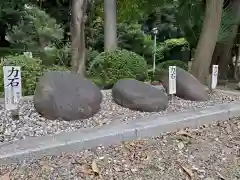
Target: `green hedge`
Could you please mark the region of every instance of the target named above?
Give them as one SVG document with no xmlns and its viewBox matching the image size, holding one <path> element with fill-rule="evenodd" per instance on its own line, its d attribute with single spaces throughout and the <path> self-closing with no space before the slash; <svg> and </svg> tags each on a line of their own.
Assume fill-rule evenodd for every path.
<svg viewBox="0 0 240 180">
<path fill-rule="evenodd" d="M 6 65 L 13 66 L 21 66 L 22 86 L 22 92 L 24 96 L 29 95 L 33 95 L 35 90 L 37 80 L 43 73 L 45 71 L 59 70 L 62 71 L 68 70 L 66 67 L 53 65 L 54 66 L 42 66 L 42 63 L 40 59 L 27 57 L 23 55 L 19 55 L 21 56 L 7 56 L 5 62 L 1 63 L 0 72 L 0 92 L 2 92 L 1 96 L 3 96 L 4 89 L 3 74 L 3 66 L 8 66 Z"/>
<path fill-rule="evenodd" d="M 113 50 L 115 51 L 110 51 L 104 52 L 98 55 L 91 64 L 90 67 L 89 72 L 89 76 L 94 79 L 95 76 L 99 83 L 100 82 L 104 82 L 103 86 L 111 88 L 118 80 L 125 78 L 132 78 L 143 81 L 147 79 L 148 75 L 147 70 L 147 64 L 144 58 L 133 52 L 132 52 L 125 50 Z M 97 79 L 100 78 L 101 80 Z"/>
<path fill-rule="evenodd" d="M 167 69 L 168 71 L 169 66 L 176 66 L 181 68 L 187 71 L 188 70 L 188 66 L 187 63 L 184 62 L 180 60 L 167 60 L 169 61 L 165 61 L 163 62 L 158 64 L 156 68 L 159 69 Z"/>
<path fill-rule="evenodd" d="M 34 92 L 36 84 L 36 79 L 43 74 L 42 73 L 41 61 L 40 59 L 27 57 L 23 55 L 19 55 L 21 56 L 7 56 L 5 60 L 1 65 L 0 70 L 0 82 L 1 80 L 0 87 L 0 92 L 4 92 L 3 72 L 3 66 L 8 66 L 6 65 L 13 66 L 21 66 L 22 86 L 23 95 L 32 95 Z"/>
<path fill-rule="evenodd" d="M 176 39 L 169 39 L 163 42 L 162 45 L 163 47 L 164 45 L 164 58 L 167 60 L 173 60 L 178 59 L 183 61 L 187 61 L 189 60 L 187 56 L 185 56 L 189 54 L 189 44 L 186 40 L 185 38 L 180 38 Z"/>
<path fill-rule="evenodd" d="M 43 66 L 43 72 L 46 71 L 68 71 L 71 69 L 64 66 L 61 66 L 53 65 L 51 66 Z"/>
<path fill-rule="evenodd" d="M 188 42 L 184 39 L 186 38 L 180 38 L 176 39 L 168 39 L 164 41 L 164 43 L 166 47 L 167 48 L 171 49 L 175 47 L 181 46 L 182 47 L 188 47 Z"/>
<path fill-rule="evenodd" d="M 162 79 L 160 78 L 162 78 L 164 74 L 168 72 L 169 66 L 176 66 L 181 68 L 187 71 L 188 71 L 188 64 L 182 61 L 178 60 L 169 60 L 158 64 L 156 67 L 156 69 L 154 75 L 152 71 L 149 71 L 149 75 L 151 75 L 151 81 L 158 81 Z"/>
<path fill-rule="evenodd" d="M 44 52 L 41 57 L 42 61 L 43 59 L 43 64 L 48 65 L 56 64 L 62 66 L 70 65 L 71 63 L 71 48 L 69 44 L 66 45 L 60 48 L 53 47 L 51 48 L 45 48 Z M 99 53 L 98 51 L 90 49 L 88 49 L 87 51 L 86 49 L 87 69 L 89 65 L 93 60 Z"/>
</svg>

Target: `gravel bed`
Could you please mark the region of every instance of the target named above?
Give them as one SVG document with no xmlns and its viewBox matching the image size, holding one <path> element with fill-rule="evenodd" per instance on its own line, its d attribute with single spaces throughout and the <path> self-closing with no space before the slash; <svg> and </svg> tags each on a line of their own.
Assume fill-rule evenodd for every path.
<svg viewBox="0 0 240 180">
<path fill-rule="evenodd" d="M 210 101 L 202 102 L 195 102 L 183 100 L 179 98 L 175 97 L 169 102 L 169 106 L 167 110 L 156 113 L 133 111 L 129 109 L 120 106 L 113 102 L 111 96 L 111 92 L 106 92 L 104 96 L 100 111 L 95 115 L 91 118 L 83 120 L 70 121 L 54 120 L 49 120 L 45 118 L 40 116 L 34 109 L 32 101 L 26 101 L 20 103 L 20 116 L 19 120 L 13 120 L 10 113 L 5 111 L 1 105 L 0 110 L 0 142 L 8 142 L 16 140 L 24 139 L 29 136 L 33 137 L 37 136 L 41 136 L 59 133 L 65 131 L 72 131 L 83 128 L 89 128 L 97 126 L 100 126 L 114 122 L 114 123 L 131 120 L 155 114 L 163 115 L 167 113 L 175 112 L 193 108 L 199 108 L 207 106 L 212 106 L 218 104 L 240 100 L 240 97 L 216 92 L 210 95 L 209 96 Z"/>
<path fill-rule="evenodd" d="M 20 164 L 15 164 L 4 166 L 0 166 L 0 179 L 9 180 L 93 180 L 185 180 L 189 179 L 194 180 L 240 180 L 240 119 L 236 118 L 227 121 L 199 127 L 196 129 L 184 129 L 174 133 L 168 133 L 162 134 L 158 137 L 141 140 L 131 141 L 127 141 L 105 148 L 101 146 L 96 148 L 70 154 L 63 153 L 59 156 L 48 156 L 38 160 L 34 160 Z"/>
</svg>

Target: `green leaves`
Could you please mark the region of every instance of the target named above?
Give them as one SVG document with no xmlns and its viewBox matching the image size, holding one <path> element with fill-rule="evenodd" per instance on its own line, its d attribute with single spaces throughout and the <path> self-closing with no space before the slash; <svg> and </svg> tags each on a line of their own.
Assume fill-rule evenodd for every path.
<svg viewBox="0 0 240 180">
<path fill-rule="evenodd" d="M 3 73 L 2 66 L 6 65 L 21 66 L 22 80 L 23 91 L 23 95 L 32 95 L 34 92 L 37 78 L 42 75 L 41 62 L 41 60 L 40 59 L 30 58 L 23 55 L 19 56 L 7 56 L 6 58 L 6 62 L 5 62 L 1 64 L 0 75 L 1 82 L 0 85 L 0 92 L 4 92 L 3 89 Z"/>
<path fill-rule="evenodd" d="M 187 40 L 190 44 L 191 47 L 195 47 L 197 44 L 200 34 L 203 21 L 204 13 L 205 10 L 203 5 L 202 0 L 178 0 L 178 5 L 176 13 L 176 17 L 177 23 L 184 33 L 184 35 Z"/>
<path fill-rule="evenodd" d="M 237 34 L 233 33 L 233 26 L 238 25 L 240 24 L 240 13 L 233 12 L 235 11 L 231 5 L 230 5 L 225 8 L 224 9 L 222 14 L 221 25 L 218 34 L 218 40 L 216 41 L 223 43 L 231 41 L 235 36 Z"/>
<path fill-rule="evenodd" d="M 7 35 L 12 41 L 14 47 L 22 48 L 30 51 L 34 51 L 37 49 L 43 48 L 47 46 L 50 46 L 55 43 L 60 41 L 63 37 L 63 30 L 60 25 L 57 24 L 55 19 L 51 18 L 45 11 L 41 10 L 37 7 L 33 6 L 28 6 L 25 10 L 24 14 L 18 24 L 13 26 L 8 32 Z M 40 50 L 43 51 L 43 49 Z"/>
<path fill-rule="evenodd" d="M 146 62 L 144 58 L 136 54 L 136 53 L 125 50 L 116 50 L 112 51 L 107 51 L 100 54 L 95 58 L 91 66 L 90 71 L 89 73 L 90 77 L 99 77 L 105 84 L 105 86 L 111 86 L 117 82 L 119 80 L 125 78 L 135 78 L 139 80 L 146 80 L 148 75 L 147 72 L 147 66 Z"/>
</svg>

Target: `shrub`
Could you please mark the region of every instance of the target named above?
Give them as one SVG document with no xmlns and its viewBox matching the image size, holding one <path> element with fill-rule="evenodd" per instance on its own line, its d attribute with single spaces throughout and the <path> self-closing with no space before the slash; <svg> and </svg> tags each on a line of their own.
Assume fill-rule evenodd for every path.
<svg viewBox="0 0 240 180">
<path fill-rule="evenodd" d="M 122 49 L 126 49 L 130 51 L 134 52 L 144 57 L 148 62 L 152 62 L 152 57 L 154 48 L 153 45 L 154 44 L 151 36 L 144 33 L 141 28 L 141 24 L 133 23 L 128 24 L 124 23 L 119 23 L 118 26 L 118 32 L 119 36 L 118 41 L 118 46 L 122 48 Z M 158 57 L 156 55 L 156 61 L 158 61 Z"/>
<path fill-rule="evenodd" d="M 95 57 L 99 55 L 99 52 L 95 50 L 90 49 L 88 50 L 87 51 L 87 69 L 88 69 L 90 65 L 93 61 Z"/>
<path fill-rule="evenodd" d="M 44 48 L 44 51 L 42 56 L 41 57 L 45 65 L 50 65 L 54 64 L 61 65 L 66 65 L 70 64 L 71 58 L 71 53 L 69 44 L 63 46 L 59 48 L 58 48 L 55 46 L 50 47 L 50 46 Z"/>
<path fill-rule="evenodd" d="M 182 47 L 188 47 L 188 42 L 184 39 L 186 38 L 180 38 L 178 39 L 169 39 L 164 41 L 166 47 L 170 49 L 174 48 L 175 47 L 181 46 Z"/>
<path fill-rule="evenodd" d="M 91 64 L 89 69 L 89 73 L 90 77 L 98 77 L 102 79 L 104 83 L 104 86 L 110 87 L 114 85 L 118 80 L 125 78 L 134 78 L 138 80 L 146 80 L 148 75 L 147 70 L 147 64 L 143 57 L 140 56 L 133 52 L 132 52 L 125 50 L 115 50 L 113 51 L 109 51 L 101 53 L 97 56 Z"/>
<path fill-rule="evenodd" d="M 3 74 L 3 70 L 2 67 L 7 65 L 11 66 L 21 66 L 22 86 L 23 95 L 32 95 L 34 92 L 36 84 L 36 79 L 40 76 L 42 75 L 41 61 L 40 59 L 27 57 L 23 55 L 19 55 L 21 56 L 7 56 L 5 61 L 2 64 L 1 62 L 0 77 L 1 81 L 0 88 L 0 92 L 4 92 Z"/>
<path fill-rule="evenodd" d="M 168 70 L 169 66 L 176 66 L 181 68 L 187 71 L 188 71 L 188 64 L 182 61 L 178 60 L 167 60 L 169 61 L 165 61 L 157 65 L 155 73 L 152 80 L 160 80 L 165 73 L 169 71 Z"/>
<path fill-rule="evenodd" d="M 39 77 L 42 76 L 43 72 L 46 71 L 68 71 L 68 68 L 64 66 L 59 66 L 55 65 L 51 66 L 42 66 L 41 61 L 40 59 L 27 57 L 23 55 L 19 55 L 21 56 L 7 56 L 5 61 L 1 64 L 0 75 L 1 81 L 0 88 L 0 92 L 4 92 L 3 74 L 3 70 L 2 67 L 7 65 L 11 66 L 21 66 L 22 87 L 22 92 L 24 96 L 31 95 L 33 95 L 35 90 L 36 85 L 36 81 L 37 83 Z"/>
<path fill-rule="evenodd" d="M 102 18 L 101 17 L 97 17 L 96 19 L 92 21 L 91 26 L 91 27 L 86 26 L 85 32 L 86 34 L 86 47 L 93 47 L 91 48 L 95 49 L 100 52 L 104 51 L 104 22 Z"/>
<path fill-rule="evenodd" d="M 61 66 L 54 65 L 50 66 L 43 66 L 43 72 L 48 71 L 69 71 L 69 68 L 65 66 Z"/>
<path fill-rule="evenodd" d="M 169 59 L 171 60 L 178 59 L 186 61 L 190 60 L 184 56 L 186 56 L 185 54 L 189 52 L 189 45 L 185 38 L 181 38 L 177 39 L 169 39 L 163 42 L 164 50 L 164 55 L 165 59 Z"/>
<path fill-rule="evenodd" d="M 102 78 L 98 77 L 88 77 L 89 81 L 90 80 L 97 85 L 100 89 L 104 89 L 104 82 Z"/>
<path fill-rule="evenodd" d="M 160 62 L 157 66 L 157 69 L 167 69 L 168 71 L 169 66 L 176 66 L 181 68 L 187 71 L 188 70 L 188 66 L 187 63 L 184 62 L 180 60 L 167 60 L 169 61 L 165 61 L 161 63 Z"/>
<path fill-rule="evenodd" d="M 164 55 L 165 47 L 161 45 L 160 44 L 157 48 L 156 53 L 156 64 L 157 64 L 163 61 L 164 57 Z"/>
<path fill-rule="evenodd" d="M 41 58 L 43 59 L 45 63 L 43 64 L 47 65 L 51 65 L 54 64 L 62 66 L 66 66 L 70 65 L 71 61 L 71 48 L 69 44 L 67 44 L 63 46 L 59 48 L 58 48 L 54 46 L 52 47 L 48 47 L 44 49 L 44 56 Z M 87 67 L 87 69 L 89 65 L 93 60 L 99 53 L 99 52 L 95 50 L 89 49 L 90 50 L 86 50 Z"/>
</svg>

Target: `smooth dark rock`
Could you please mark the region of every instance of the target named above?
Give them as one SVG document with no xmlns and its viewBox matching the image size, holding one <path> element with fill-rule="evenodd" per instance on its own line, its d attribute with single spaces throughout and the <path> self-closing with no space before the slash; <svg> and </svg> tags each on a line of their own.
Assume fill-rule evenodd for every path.
<svg viewBox="0 0 240 180">
<path fill-rule="evenodd" d="M 158 89 L 152 86 L 140 81 L 138 81 L 134 79 L 122 79 L 117 82 L 114 86 L 112 90 L 112 92 L 113 100 L 118 104 L 124 107 L 135 110 L 149 112 L 157 112 L 163 110 L 165 110 L 168 106 L 168 97 L 165 93 Z"/>
<path fill-rule="evenodd" d="M 37 84 L 33 100 L 36 111 L 46 118 L 50 119 L 75 120 L 89 118 L 99 111 L 102 98 L 102 94 L 99 88 L 93 83 L 87 79 L 77 74 L 69 72 L 53 71 L 49 72 L 46 72 L 39 80 Z"/>
<path fill-rule="evenodd" d="M 206 90 L 202 84 L 192 75 L 183 69 L 178 67 L 177 66 L 176 73 L 176 96 L 186 100 L 197 101 L 207 101 L 208 99 L 208 94 Z M 169 83 L 169 76 L 167 72 L 162 79 L 162 81 L 161 79 L 162 84 L 167 91 L 168 93 Z"/>
</svg>

